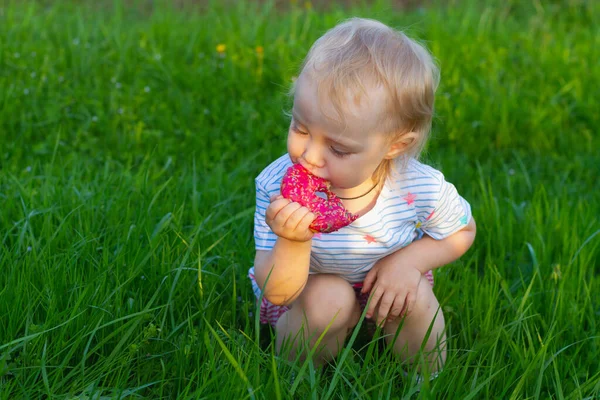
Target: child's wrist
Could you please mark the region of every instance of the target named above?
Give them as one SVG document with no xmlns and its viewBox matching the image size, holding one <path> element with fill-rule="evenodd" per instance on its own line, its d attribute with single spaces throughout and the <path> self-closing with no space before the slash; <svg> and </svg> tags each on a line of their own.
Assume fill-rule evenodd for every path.
<svg viewBox="0 0 600 400">
<path fill-rule="evenodd" d="M 400 268 L 412 268 L 418 270 L 421 274 L 425 274 L 430 271 L 434 269 L 435 267 L 428 264 L 429 263 L 424 262 L 422 257 L 415 257 L 416 253 L 415 255 L 408 247 L 412 245 L 412 242 L 409 246 L 402 248 L 391 254 L 386 257 L 393 258 L 393 263 L 397 265 Z"/>
<path fill-rule="evenodd" d="M 277 240 L 287 247 L 301 248 L 305 247 L 310 250 L 312 246 L 312 237 L 307 240 L 297 240 L 286 238 L 282 236 L 279 236 Z"/>
</svg>

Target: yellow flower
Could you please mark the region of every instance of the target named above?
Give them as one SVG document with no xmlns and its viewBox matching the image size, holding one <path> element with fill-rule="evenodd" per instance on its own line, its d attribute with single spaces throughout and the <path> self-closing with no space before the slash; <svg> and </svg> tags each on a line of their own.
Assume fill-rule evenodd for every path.
<svg viewBox="0 0 600 400">
<path fill-rule="evenodd" d="M 226 45 L 224 44 L 219 44 L 216 46 L 216 50 L 217 52 L 222 54 L 223 53 L 226 51 Z"/>
<path fill-rule="evenodd" d="M 304 4 L 305 9 L 307 10 L 311 10 L 312 8 L 312 3 L 310 1 L 306 1 Z"/>
<path fill-rule="evenodd" d="M 262 56 L 264 53 L 264 48 L 261 46 L 257 46 L 255 50 L 256 50 L 256 53 L 260 56 Z"/>
<path fill-rule="evenodd" d="M 553 266 L 553 270 L 551 276 L 551 277 L 556 283 L 560 278 L 561 280 L 562 275 L 560 267 L 560 264 L 556 264 L 554 265 Z"/>
</svg>

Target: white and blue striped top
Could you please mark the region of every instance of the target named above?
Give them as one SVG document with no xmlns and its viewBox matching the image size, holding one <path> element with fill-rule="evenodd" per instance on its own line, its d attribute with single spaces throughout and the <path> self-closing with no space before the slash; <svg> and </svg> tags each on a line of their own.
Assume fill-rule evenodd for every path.
<svg viewBox="0 0 600 400">
<path fill-rule="evenodd" d="M 351 224 L 335 232 L 327 234 L 316 234 L 313 238 L 311 254 L 310 273 L 331 273 L 339 275 L 351 283 L 362 282 L 367 273 L 378 260 L 406 246 L 425 233 L 437 240 L 443 239 L 464 228 L 471 218 L 471 209 L 469 203 L 460 196 L 453 185 L 445 181 L 443 173 L 414 159 L 409 161 L 404 171 L 398 163 L 392 168 L 392 172 L 387 179 L 374 207 Z M 256 207 L 254 219 L 255 250 L 271 250 L 277 238 L 265 221 L 265 213 L 272 194 L 280 194 L 280 186 L 283 175 L 292 162 L 287 154 L 272 163 L 259 174 L 255 181 L 256 187 Z M 248 273 L 255 274 L 252 267 Z"/>
</svg>

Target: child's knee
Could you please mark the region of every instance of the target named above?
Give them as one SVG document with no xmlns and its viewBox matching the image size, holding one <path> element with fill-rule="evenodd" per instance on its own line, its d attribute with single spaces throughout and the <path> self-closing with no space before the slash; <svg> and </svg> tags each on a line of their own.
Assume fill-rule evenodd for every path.
<svg viewBox="0 0 600 400">
<path fill-rule="evenodd" d="M 327 274 L 318 274 L 316 275 L 311 275 L 307 284 L 299 298 L 293 303 L 292 308 L 297 308 L 306 318 L 311 329 L 323 330 L 330 324 L 329 330 L 337 330 L 343 327 L 348 327 L 356 325 L 360 316 L 360 309 L 355 295 L 354 290 L 348 282 L 338 276 Z"/>
<path fill-rule="evenodd" d="M 421 279 L 421 281 L 412 309 L 411 315 L 415 315 L 434 314 L 438 311 L 439 303 L 433 291 L 433 289 L 427 278 L 423 276 Z"/>
</svg>

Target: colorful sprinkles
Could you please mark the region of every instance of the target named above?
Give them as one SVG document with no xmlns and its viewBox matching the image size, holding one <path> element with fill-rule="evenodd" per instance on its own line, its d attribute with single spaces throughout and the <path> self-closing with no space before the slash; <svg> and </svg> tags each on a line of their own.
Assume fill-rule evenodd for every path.
<svg viewBox="0 0 600 400">
<path fill-rule="evenodd" d="M 347 212 L 341 201 L 334 193 L 329 190 L 329 182 L 312 174 L 300 164 L 295 164 L 289 167 L 282 180 L 281 187 L 281 192 L 284 197 L 292 201 L 295 201 L 311 210 L 317 216 L 310 226 L 310 228 L 315 231 L 325 233 L 330 233 L 338 230 L 348 225 L 357 219 L 360 216 Z M 317 192 L 325 193 L 327 199 L 317 196 Z"/>
</svg>

